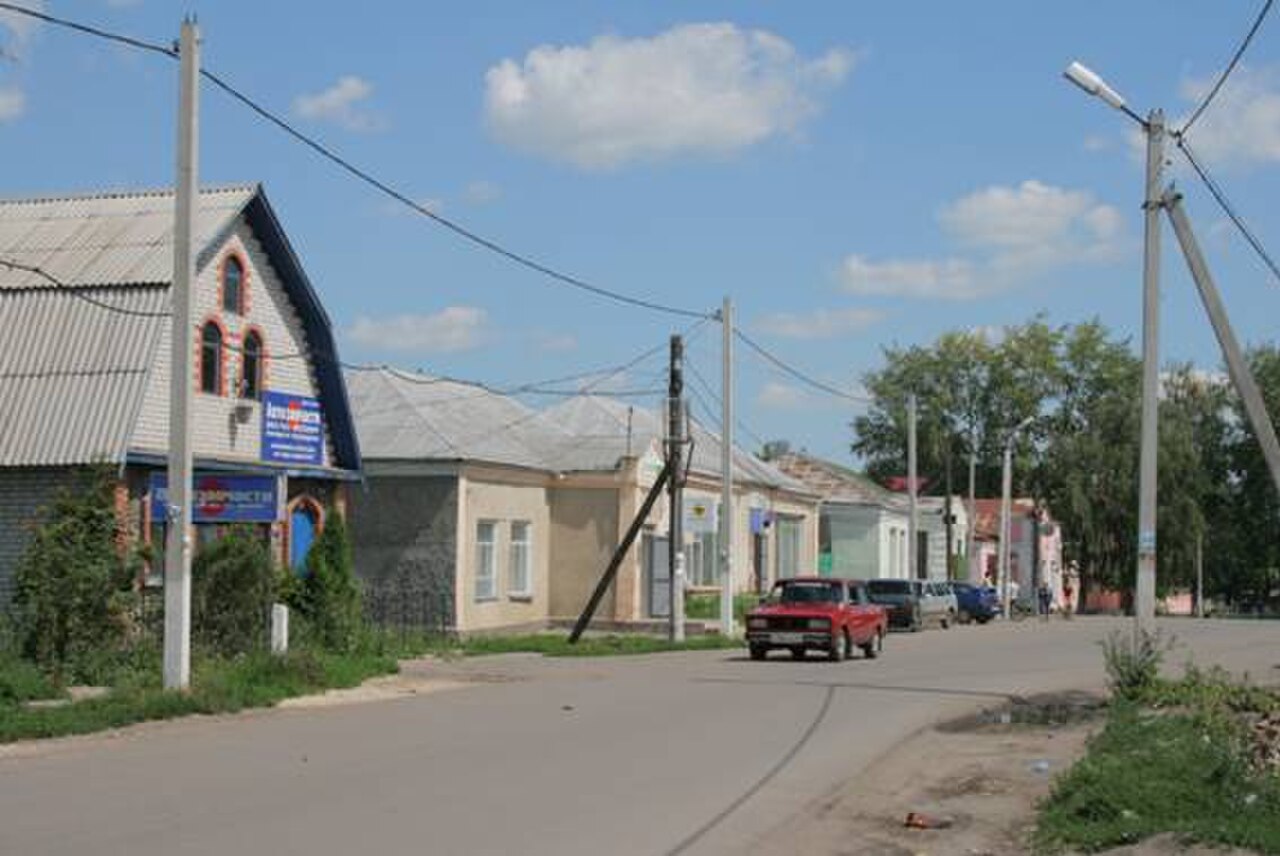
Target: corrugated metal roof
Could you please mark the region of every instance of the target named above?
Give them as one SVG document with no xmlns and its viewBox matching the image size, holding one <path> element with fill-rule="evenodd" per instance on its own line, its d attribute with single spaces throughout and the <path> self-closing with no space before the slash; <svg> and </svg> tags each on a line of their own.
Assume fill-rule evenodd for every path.
<svg viewBox="0 0 1280 856">
<path fill-rule="evenodd" d="M 95 286 L 169 283 L 172 279 L 174 195 L 172 189 L 143 192 L 0 200 L 0 255 L 9 261 L 41 269 L 58 282 L 70 286 Z M 236 218 L 259 190 L 254 184 L 200 191 L 194 236 L 196 248 L 210 248 L 218 236 L 233 226 Z M 39 274 L 0 267 L 0 290 L 57 287 Z M 197 259 L 201 266 L 208 258 Z"/>
<path fill-rule="evenodd" d="M 788 453 L 781 456 L 774 462 L 777 468 L 807 485 L 826 502 L 877 506 L 898 510 L 904 507 L 905 499 L 882 487 L 866 476 L 835 463 L 800 453 Z"/>
<path fill-rule="evenodd" d="M 162 327 L 167 324 L 168 287 L 149 287 L 60 290 L 46 289 L 0 292 L 0 439 L 0 466 L 49 466 L 121 459 L 131 432 L 137 406 L 143 395 L 152 353 Z M 112 312 L 81 298 L 87 298 L 142 316 Z"/>
</svg>

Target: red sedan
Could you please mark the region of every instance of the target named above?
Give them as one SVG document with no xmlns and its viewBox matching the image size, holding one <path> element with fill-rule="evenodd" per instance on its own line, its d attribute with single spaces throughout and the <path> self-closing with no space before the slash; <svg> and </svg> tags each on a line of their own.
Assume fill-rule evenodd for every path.
<svg viewBox="0 0 1280 856">
<path fill-rule="evenodd" d="M 767 598 L 747 616 L 747 639 L 752 659 L 763 660 L 770 649 L 788 649 L 795 658 L 802 658 L 807 650 L 814 649 L 825 652 L 831 660 L 838 661 L 851 655 L 855 646 L 861 648 L 867 658 L 875 658 L 881 651 L 888 624 L 887 612 L 883 606 L 871 604 L 864 581 L 813 577 L 779 580 Z"/>
</svg>

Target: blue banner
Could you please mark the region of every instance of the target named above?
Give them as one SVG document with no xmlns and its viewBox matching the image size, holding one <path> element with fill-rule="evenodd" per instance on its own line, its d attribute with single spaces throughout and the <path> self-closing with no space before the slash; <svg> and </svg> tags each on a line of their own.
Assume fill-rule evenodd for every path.
<svg viewBox="0 0 1280 856">
<path fill-rule="evenodd" d="M 269 391 L 264 394 L 262 413 L 261 459 L 268 462 L 319 466 L 323 464 L 324 438 L 324 422 L 320 404 L 316 399 L 281 392 Z"/>
<path fill-rule="evenodd" d="M 227 522 L 276 522 L 279 518 L 277 480 L 275 476 L 245 475 L 197 474 L 193 479 L 192 515 L 195 523 Z M 150 488 L 152 516 L 157 522 L 167 520 L 168 514 L 167 472 L 152 472 L 150 479 Z"/>
</svg>

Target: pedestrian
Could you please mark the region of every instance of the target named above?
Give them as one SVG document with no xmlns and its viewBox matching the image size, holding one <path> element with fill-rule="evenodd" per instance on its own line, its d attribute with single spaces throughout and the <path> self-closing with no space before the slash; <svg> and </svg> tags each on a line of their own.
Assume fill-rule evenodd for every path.
<svg viewBox="0 0 1280 856">
<path fill-rule="evenodd" d="M 1074 589 L 1069 579 L 1063 579 L 1063 613 L 1065 618 L 1070 618 L 1074 611 Z"/>
<path fill-rule="evenodd" d="M 1039 613 L 1043 620 L 1048 620 L 1051 611 L 1052 601 L 1052 592 L 1047 582 L 1041 582 L 1037 593 L 1038 597 Z"/>
</svg>

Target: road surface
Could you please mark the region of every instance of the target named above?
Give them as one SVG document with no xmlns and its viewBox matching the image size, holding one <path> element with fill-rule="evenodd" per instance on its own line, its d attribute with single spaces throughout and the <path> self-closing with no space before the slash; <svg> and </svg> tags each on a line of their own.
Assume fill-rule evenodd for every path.
<svg viewBox="0 0 1280 856">
<path fill-rule="evenodd" d="M 109 735 L 0 747 L 0 854 L 45 855 L 338 854 L 612 854 L 739 854 L 788 817 L 835 791 L 881 754 L 927 725 L 1021 693 L 1103 687 L 1102 653 L 1096 642 L 1129 623 L 1111 618 L 966 627 L 890 636 L 882 659 L 799 663 L 779 653 L 759 664 L 737 651 L 692 652 L 631 658 L 553 659 L 524 655 L 409 664 L 407 674 L 441 690 L 389 701 L 270 711 L 151 724 Z M 1180 620 L 1165 624 L 1180 644 L 1167 660 L 1175 673 L 1190 654 L 1199 665 L 1221 664 L 1265 682 L 1280 681 L 1280 623 Z"/>
</svg>

